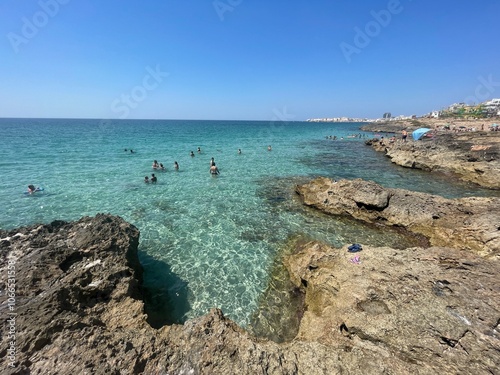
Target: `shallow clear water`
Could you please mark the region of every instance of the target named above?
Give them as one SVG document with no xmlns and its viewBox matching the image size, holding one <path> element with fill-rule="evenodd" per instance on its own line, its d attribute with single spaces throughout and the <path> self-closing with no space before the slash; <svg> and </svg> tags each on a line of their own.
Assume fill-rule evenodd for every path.
<svg viewBox="0 0 500 375">
<path fill-rule="evenodd" d="M 406 188 L 451 197 L 492 194 L 492 192 L 442 177 L 398 167 L 363 143 L 366 138 L 348 138 L 348 134 L 359 133 L 359 124 L 323 124 L 298 122 L 194 121 L 0 119 L 0 228 L 5 229 L 59 219 L 68 221 L 102 212 L 118 215 L 140 228 L 140 256 L 145 269 L 145 284 L 151 289 L 151 299 L 163 307 L 170 320 L 179 322 L 206 313 L 210 307 L 219 307 L 240 325 L 248 325 L 259 304 L 259 298 L 268 285 L 271 267 L 286 241 L 297 235 L 319 239 L 338 246 L 352 242 L 397 246 L 403 239 L 391 232 L 384 233 L 345 219 L 335 219 L 302 207 L 292 193 L 295 184 L 320 175 L 335 178 L 361 178 L 373 180 L 386 186 Z M 221 174 L 213 178 L 208 171 L 211 156 L 215 158 Z M 30 196 L 24 193 L 28 184 L 43 186 L 44 192 Z M 159 177 L 156 185 L 144 184 L 143 179 L 153 173 Z M 166 171 L 153 171 L 151 166 L 154 159 L 164 164 Z M 334 141 L 326 139 L 329 134 L 345 138 Z M 174 172 L 173 161 L 178 161 L 181 170 Z"/>
</svg>

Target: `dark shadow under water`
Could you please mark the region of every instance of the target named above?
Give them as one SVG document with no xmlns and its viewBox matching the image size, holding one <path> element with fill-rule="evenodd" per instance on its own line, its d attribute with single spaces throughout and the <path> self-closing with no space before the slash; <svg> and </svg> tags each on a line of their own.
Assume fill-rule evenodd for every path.
<svg viewBox="0 0 500 375">
<path fill-rule="evenodd" d="M 154 328 L 160 328 L 165 325 L 181 324 L 186 321 L 186 315 L 191 309 L 188 299 L 189 292 L 188 283 L 172 272 L 169 265 L 150 256 L 144 251 L 140 251 L 139 258 L 144 270 L 143 285 L 145 312 L 148 316 L 147 321 Z"/>
</svg>

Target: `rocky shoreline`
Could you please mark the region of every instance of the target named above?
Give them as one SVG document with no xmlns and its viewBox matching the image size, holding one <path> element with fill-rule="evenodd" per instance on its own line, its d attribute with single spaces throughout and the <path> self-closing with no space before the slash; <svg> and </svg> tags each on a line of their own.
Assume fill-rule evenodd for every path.
<svg viewBox="0 0 500 375">
<path fill-rule="evenodd" d="M 455 129 L 445 129 L 441 122 L 429 122 L 412 121 L 399 123 L 385 124 L 372 124 L 361 127 L 364 130 L 382 133 L 378 138 L 365 142 L 377 151 L 382 152 L 396 164 L 408 168 L 420 169 L 433 172 L 452 174 L 458 178 L 491 189 L 500 190 L 500 131 L 479 130 L 489 127 L 482 122 L 476 121 L 463 122 L 468 125 L 453 125 Z M 417 141 L 412 140 L 411 132 L 419 127 L 427 127 L 433 130 L 428 135 Z M 405 129 L 408 133 L 407 143 L 402 141 L 401 133 Z M 391 142 L 391 134 L 395 134 L 395 138 Z"/>
<path fill-rule="evenodd" d="M 171 325 L 156 329 L 151 327 L 144 312 L 143 291 L 141 285 L 142 271 L 137 254 L 139 231 L 118 217 L 99 215 L 71 223 L 59 222 L 0 232 L 1 288 L 6 291 L 8 264 L 15 264 L 15 303 L 11 311 L 5 298 L 0 306 L 3 318 L 15 313 L 14 356 L 7 335 L 9 323 L 4 319 L 0 349 L 3 373 L 10 374 L 256 374 L 416 374 L 452 373 L 469 374 L 492 374 L 500 367 L 500 303 L 498 249 L 498 229 L 481 222 L 479 209 L 468 215 L 483 232 L 475 238 L 465 235 L 463 249 L 447 247 L 413 248 L 402 250 L 364 246 L 355 263 L 346 246 L 338 250 L 316 242 L 294 243 L 295 251 L 284 260 L 292 281 L 304 294 L 304 311 L 297 336 L 292 340 L 281 344 L 254 337 L 225 317 L 220 310 L 214 309 L 208 314 L 180 325 Z M 392 190 L 389 208 L 381 209 L 380 203 L 386 199 L 382 188 L 360 181 L 334 183 L 321 178 L 297 188 L 307 205 L 318 200 L 318 208 L 333 214 L 347 212 L 350 198 L 363 214 L 349 213 L 361 220 L 375 220 L 412 229 L 421 220 L 426 221 L 425 207 L 415 220 L 407 223 L 394 212 L 385 218 L 379 217 L 384 210 L 393 211 L 397 193 Z M 338 195 L 337 201 L 324 202 L 324 196 Z M 363 196 L 349 197 L 353 190 L 364 190 Z"/>
<path fill-rule="evenodd" d="M 429 194 L 414 192 L 408 190 L 385 188 L 371 181 L 364 181 L 360 179 L 334 181 L 324 178 L 318 178 L 308 183 L 297 187 L 298 194 L 303 198 L 304 204 L 314 207 L 324 212 L 335 215 L 346 215 L 365 222 L 401 227 L 410 232 L 422 235 L 428 238 L 432 246 L 451 247 L 476 253 L 484 257 L 500 259 L 500 198 L 492 197 L 477 197 L 457 199 L 449 199 Z"/>
<path fill-rule="evenodd" d="M 496 374 L 500 366 L 500 197 L 450 199 L 407 190 L 386 188 L 370 181 L 318 178 L 295 188 L 303 204 L 331 215 L 345 216 L 382 230 L 394 228 L 422 238 L 420 247 L 397 249 L 360 244 L 361 252 L 349 252 L 349 244 L 336 248 L 298 237 L 291 240 L 282 260 L 301 306 L 287 314 L 298 317 L 298 331 L 278 342 L 254 336 L 224 316 L 221 310 L 213 309 L 206 315 L 179 325 L 152 326 L 147 311 L 147 292 L 142 285 L 143 270 L 138 257 L 139 230 L 119 217 L 103 214 L 69 223 L 61 221 L 0 232 L 0 311 L 2 318 L 0 353 L 3 374 L 398 374 Z M 408 167 L 456 174 L 462 178 L 490 188 L 498 188 L 498 137 L 482 132 L 466 135 L 435 132 L 434 138 L 419 142 L 374 140 L 370 144 L 399 164 Z M 479 155 L 471 146 L 488 145 Z"/>
</svg>

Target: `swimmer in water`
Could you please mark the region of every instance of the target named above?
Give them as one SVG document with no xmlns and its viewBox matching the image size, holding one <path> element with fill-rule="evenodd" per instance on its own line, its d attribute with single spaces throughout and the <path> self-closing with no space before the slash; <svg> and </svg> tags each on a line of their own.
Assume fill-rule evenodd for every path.
<svg viewBox="0 0 500 375">
<path fill-rule="evenodd" d="M 219 175 L 220 173 L 214 162 L 211 166 L 210 169 L 210 174 L 213 175 Z"/>
<path fill-rule="evenodd" d="M 177 161 L 174 161 L 174 168 L 175 170 L 179 170 L 179 165 Z"/>
</svg>

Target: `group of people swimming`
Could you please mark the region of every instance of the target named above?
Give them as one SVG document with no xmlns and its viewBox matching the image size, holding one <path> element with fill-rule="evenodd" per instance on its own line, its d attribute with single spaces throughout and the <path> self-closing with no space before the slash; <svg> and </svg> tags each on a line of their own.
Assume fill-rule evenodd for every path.
<svg viewBox="0 0 500 375">
<path fill-rule="evenodd" d="M 212 157 L 210 161 L 209 173 L 213 176 L 216 176 L 220 174 L 220 172 L 215 162 L 214 157 Z M 165 171 L 166 169 L 164 165 L 156 160 L 154 160 L 152 164 L 153 170 Z M 153 172 L 151 177 L 147 176 L 144 177 L 144 182 L 147 183 L 153 183 L 153 184 L 157 182 L 157 178 Z M 174 166 L 174 170 L 179 170 L 179 165 L 177 161 L 174 161 L 173 168 Z M 195 155 L 193 151 L 190 151 L 190 157 L 194 157 Z M 196 151 L 201 154 L 201 148 L 199 146 Z M 241 149 L 238 149 L 237 153 L 240 154 L 242 153 Z M 271 146 L 268 146 L 268 150 L 271 150 Z"/>
<path fill-rule="evenodd" d="M 209 171 L 210 175 L 215 176 L 219 175 L 220 171 L 217 166 L 213 156 L 210 161 Z M 153 170 L 165 171 L 166 169 L 163 163 L 158 162 L 158 160 L 154 160 L 152 164 Z M 157 178 L 154 173 L 150 176 L 152 177 L 146 176 L 144 178 L 144 182 L 147 183 L 153 183 L 153 184 L 157 182 Z M 174 166 L 174 170 L 179 170 L 179 165 L 177 161 L 174 161 L 173 168 Z M 268 144 L 267 149 L 268 151 L 272 151 L 272 146 Z M 200 147 L 197 148 L 197 154 L 201 154 L 202 152 Z M 194 158 L 195 154 L 194 151 L 190 151 L 190 156 Z M 239 148 L 237 151 L 238 154 L 242 154 L 242 150 Z"/>
<path fill-rule="evenodd" d="M 160 163 L 156 160 L 154 160 L 152 166 L 153 170 L 156 170 L 165 171 L 166 169 L 163 163 Z M 157 182 L 157 178 L 155 174 L 153 173 L 152 172 L 151 177 L 145 176 L 144 178 L 144 182 L 147 183 L 151 183 L 155 184 Z M 175 170 L 179 170 L 179 165 L 177 161 L 174 161 L 174 168 Z"/>
<path fill-rule="evenodd" d="M 145 176 L 144 181 L 146 183 L 151 183 L 155 184 L 157 182 L 157 178 L 153 172 L 150 179 L 148 176 Z"/>
<path fill-rule="evenodd" d="M 164 163 L 158 163 L 158 161 L 156 160 L 154 160 L 152 166 L 153 169 L 156 170 L 162 170 L 162 171 L 166 170 L 163 164 Z M 174 169 L 176 165 L 177 167 L 176 169 L 178 169 L 178 165 L 177 162 L 174 162 Z"/>
</svg>

